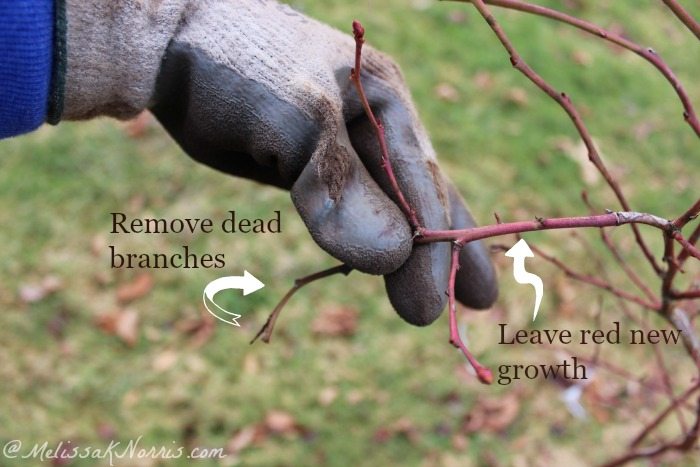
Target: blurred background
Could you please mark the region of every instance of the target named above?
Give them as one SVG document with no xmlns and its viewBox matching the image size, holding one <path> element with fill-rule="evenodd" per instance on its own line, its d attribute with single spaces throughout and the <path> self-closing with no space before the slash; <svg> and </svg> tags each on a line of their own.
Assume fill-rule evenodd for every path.
<svg viewBox="0 0 700 467">
<path fill-rule="evenodd" d="M 282 314 L 270 345 L 248 343 L 295 278 L 337 264 L 316 246 L 297 217 L 287 193 L 223 175 L 190 161 L 148 114 L 128 123 L 107 120 L 46 126 L 31 135 L 0 141 L 0 443 L 19 438 L 25 444 L 65 441 L 95 447 L 142 437 L 141 445 L 224 448 L 226 459 L 202 461 L 201 465 L 589 465 L 623 453 L 631 437 L 667 404 L 658 357 L 652 346 L 611 345 L 558 348 L 498 345 L 498 322 L 514 328 L 608 328 L 619 320 L 624 330 L 635 326 L 624 313 L 631 312 L 655 329 L 667 327 L 666 323 L 571 279 L 540 258 L 528 259 L 528 270 L 544 277 L 545 297 L 537 322 L 531 324 L 532 289 L 512 280 L 512 261 L 495 251 L 502 293 L 498 303 L 488 312 L 459 311 L 471 347 L 486 365 L 556 363 L 571 355 L 602 360 L 619 371 L 596 369 L 571 403 L 563 400 L 568 384 L 553 380 L 519 380 L 507 386 L 483 386 L 471 375 L 462 356 L 448 344 L 447 314 L 427 329 L 410 327 L 391 310 L 380 278 L 354 273 L 316 283 L 296 294 Z M 455 181 L 480 223 L 492 223 L 495 211 L 505 221 L 589 213 L 580 196 L 585 189 L 599 212 L 617 205 L 591 165 L 573 127 L 560 108 L 511 67 L 504 50 L 471 5 L 424 0 L 346 1 L 291 1 L 293 7 L 348 32 L 353 18 L 363 21 L 370 44 L 394 56 L 401 65 L 445 171 Z M 698 198 L 699 145 L 671 88 L 651 66 L 633 54 L 550 20 L 494 9 L 498 19 L 530 65 L 577 103 L 611 171 L 618 177 L 634 208 L 673 219 Z M 656 0 L 564 0 L 540 2 L 595 22 L 656 50 L 676 72 L 696 105 L 700 105 L 700 43 Z M 108 245 L 122 252 L 175 253 L 185 244 L 198 253 L 225 253 L 228 275 L 249 270 L 267 285 L 249 297 L 226 292 L 221 295 L 227 307 L 242 314 L 240 329 L 216 322 L 202 310 L 201 291 L 221 270 L 110 270 Z M 224 217 L 229 209 L 247 217 L 268 217 L 282 210 L 282 235 L 110 235 L 111 212 L 120 211 L 131 217 Z M 597 274 L 628 290 L 633 288 L 594 232 L 529 233 L 524 238 L 581 272 Z M 688 387 L 694 370 L 681 346 L 658 346 L 677 393 Z M 658 281 L 636 251 L 629 229 L 610 233 L 636 271 L 657 291 Z M 188 465 L 188 460 L 134 460 L 119 465 Z M 678 465 L 697 465 L 697 451 L 663 458 Z M 659 432 L 672 437 L 680 432 L 679 420 L 671 416 Z M 644 230 L 658 258 L 663 252 L 659 234 Z M 514 237 L 490 240 L 490 244 L 513 245 Z M 698 2 L 683 2 L 699 18 Z M 61 465 L 94 465 L 96 461 L 78 460 Z M 688 263 L 687 278 L 699 274 Z"/>
</svg>

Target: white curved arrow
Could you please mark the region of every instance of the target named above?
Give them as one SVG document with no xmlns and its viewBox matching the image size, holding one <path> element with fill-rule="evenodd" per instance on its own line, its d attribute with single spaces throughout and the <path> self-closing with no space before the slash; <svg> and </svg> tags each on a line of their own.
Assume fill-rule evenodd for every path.
<svg viewBox="0 0 700 467">
<path fill-rule="evenodd" d="M 203 302 L 208 312 L 218 319 L 228 324 L 241 327 L 237 320 L 242 316 L 228 311 L 219 306 L 214 300 L 214 296 L 220 291 L 232 289 L 242 289 L 245 296 L 258 290 L 264 287 L 264 284 L 246 270 L 244 270 L 244 276 L 229 276 L 219 278 L 209 283 L 205 288 L 203 294 Z M 215 313 L 208 305 L 207 299 L 215 306 L 218 311 L 224 313 L 223 315 Z"/>
<path fill-rule="evenodd" d="M 514 265 L 513 274 L 516 281 L 520 284 L 531 284 L 535 289 L 536 297 L 533 315 L 533 321 L 536 319 L 543 295 L 543 283 L 540 277 L 534 274 L 527 272 L 525 268 L 525 257 L 534 257 L 533 253 L 524 239 L 523 238 L 504 254 L 514 259 Z"/>
</svg>

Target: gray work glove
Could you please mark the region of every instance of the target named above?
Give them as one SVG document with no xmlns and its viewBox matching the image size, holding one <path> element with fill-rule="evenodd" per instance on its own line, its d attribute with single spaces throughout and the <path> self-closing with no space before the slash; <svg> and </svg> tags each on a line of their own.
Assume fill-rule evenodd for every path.
<svg viewBox="0 0 700 467">
<path fill-rule="evenodd" d="M 289 189 L 295 206 L 316 242 L 330 255 L 363 272 L 384 275 L 389 299 L 400 315 L 414 325 L 427 325 L 437 318 L 445 306 L 451 244 L 413 245 L 411 228 L 393 200 L 394 196 L 381 165 L 378 144 L 348 77 L 354 60 L 354 39 L 270 0 L 67 0 L 67 60 L 63 119 L 84 119 L 99 115 L 128 118 L 148 107 L 177 142 L 194 159 L 224 172 Z M 371 105 L 385 126 L 390 155 L 401 188 L 424 226 L 431 229 L 464 228 L 475 224 L 456 192 L 449 188 L 437 166 L 434 151 L 416 113 L 400 71 L 392 60 L 368 47 L 364 51 L 363 80 Z M 497 287 L 493 268 L 482 245 L 474 242 L 462 250 L 456 298 L 472 308 L 487 308 L 496 299 Z"/>
</svg>

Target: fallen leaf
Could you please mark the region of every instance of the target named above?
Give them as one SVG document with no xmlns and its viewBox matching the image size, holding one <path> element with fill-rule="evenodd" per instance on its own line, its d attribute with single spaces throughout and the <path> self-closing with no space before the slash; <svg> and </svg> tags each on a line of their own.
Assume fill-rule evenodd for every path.
<svg viewBox="0 0 700 467">
<path fill-rule="evenodd" d="M 351 405 L 355 405 L 364 400 L 364 396 L 360 390 L 352 390 L 347 394 L 346 398 L 347 402 Z"/>
<path fill-rule="evenodd" d="M 243 373 L 247 375 L 254 375 L 259 373 L 260 367 L 258 358 L 255 354 L 251 353 L 250 354 L 246 354 L 243 360 Z"/>
<path fill-rule="evenodd" d="M 383 444 L 389 441 L 392 437 L 392 431 L 388 428 L 382 427 L 377 429 L 374 433 L 372 437 L 373 441 L 377 443 Z"/>
<path fill-rule="evenodd" d="M 524 107 L 528 105 L 529 101 L 528 94 L 523 88 L 515 87 L 508 90 L 506 94 L 506 98 L 508 102 L 513 104 L 519 107 Z"/>
<path fill-rule="evenodd" d="M 468 440 L 464 435 L 460 434 L 454 434 L 451 439 L 452 448 L 458 451 L 462 451 L 466 449 L 468 445 Z"/>
<path fill-rule="evenodd" d="M 264 424 L 269 431 L 276 434 L 289 434 L 296 431 L 297 424 L 293 416 L 287 412 L 274 410 L 266 415 Z"/>
<path fill-rule="evenodd" d="M 59 467 L 68 466 L 72 464 L 75 456 L 71 455 L 76 448 L 76 452 L 80 451 L 80 447 L 72 440 L 61 440 L 58 444 L 56 449 L 51 457 L 51 465 L 54 467 Z"/>
<path fill-rule="evenodd" d="M 506 430 L 515 420 L 520 410 L 520 403 L 516 394 L 511 393 L 499 398 L 481 398 L 477 403 L 472 411 L 465 416 L 463 427 L 464 433 L 483 432 L 499 433 Z"/>
<path fill-rule="evenodd" d="M 381 427 L 376 430 L 373 435 L 373 441 L 377 443 L 385 443 L 394 437 L 401 436 L 408 440 L 411 444 L 417 444 L 419 441 L 420 435 L 419 431 L 411 419 L 407 417 L 402 417 L 388 427 Z"/>
<path fill-rule="evenodd" d="M 98 437 L 103 440 L 108 441 L 113 440 L 117 438 L 117 433 L 115 428 L 110 423 L 102 422 L 98 424 L 96 429 Z"/>
<path fill-rule="evenodd" d="M 402 417 L 393 424 L 393 431 L 398 435 L 404 436 L 407 440 L 413 444 L 417 444 L 420 438 L 418 429 L 415 425 L 412 420 L 407 417 Z"/>
<path fill-rule="evenodd" d="M 451 23 L 458 24 L 462 24 L 467 22 L 468 16 L 464 9 L 457 10 L 452 10 L 448 15 L 448 19 Z"/>
<path fill-rule="evenodd" d="M 97 234 L 92 238 L 91 243 L 91 253 L 95 256 L 100 256 L 106 251 L 108 247 L 108 243 L 106 237 L 101 234 Z"/>
<path fill-rule="evenodd" d="M 178 321 L 175 325 L 175 329 L 189 337 L 191 346 L 197 348 L 205 344 L 210 339 L 213 334 L 215 326 L 215 318 L 202 307 L 199 317 L 189 317 Z"/>
<path fill-rule="evenodd" d="M 642 121 L 635 125 L 632 129 L 634 135 L 637 140 L 644 140 L 653 132 L 659 127 L 655 122 L 649 121 Z"/>
<path fill-rule="evenodd" d="M 347 307 L 330 307 L 322 310 L 315 319 L 312 324 L 312 331 L 316 334 L 334 337 L 343 336 L 347 337 L 355 334 L 358 324 L 358 317 L 359 313 L 355 309 Z"/>
<path fill-rule="evenodd" d="M 56 312 L 47 325 L 48 330 L 51 335 L 58 340 L 61 340 L 64 336 L 66 327 L 68 323 L 70 315 L 66 310 L 62 309 Z"/>
<path fill-rule="evenodd" d="M 178 354 L 174 351 L 170 350 L 166 350 L 156 355 L 152 362 L 152 367 L 154 371 L 159 373 L 166 371 L 174 366 L 178 359 Z"/>
<path fill-rule="evenodd" d="M 458 90 L 452 85 L 444 82 L 439 84 L 434 88 L 434 92 L 437 98 L 441 100 L 454 103 L 459 101 L 460 96 Z"/>
<path fill-rule="evenodd" d="M 22 302 L 29 304 L 38 302 L 61 289 L 62 285 L 62 282 L 57 276 L 49 275 L 42 279 L 40 282 L 21 285 L 19 289 L 19 297 Z"/>
<path fill-rule="evenodd" d="M 247 447 L 254 443 L 256 439 L 262 436 L 261 431 L 261 427 L 258 425 L 254 425 L 245 427 L 236 433 L 227 444 L 226 451 L 231 454 L 237 454 Z"/>
<path fill-rule="evenodd" d="M 492 74 L 488 72 L 484 71 L 480 71 L 475 73 L 472 79 L 475 86 L 480 90 L 487 90 L 493 87 L 495 81 Z"/>
<path fill-rule="evenodd" d="M 591 55 L 587 51 L 581 50 L 575 50 L 571 55 L 573 61 L 577 64 L 583 66 L 587 66 L 591 64 L 593 60 Z"/>
<path fill-rule="evenodd" d="M 322 406 L 328 406 L 337 398 L 338 394 L 338 389 L 334 387 L 325 387 L 320 391 L 318 398 L 319 404 Z"/>
<path fill-rule="evenodd" d="M 130 282 L 119 287 L 117 291 L 117 300 L 121 303 L 127 303 L 133 301 L 146 295 L 150 292 L 153 287 L 154 283 L 153 277 L 150 273 L 144 272 L 138 275 Z"/>
<path fill-rule="evenodd" d="M 119 337 L 123 342 L 129 346 L 134 346 L 138 339 L 138 328 L 139 320 L 138 313 L 132 309 L 126 309 L 124 310 L 118 310 L 101 314 L 96 319 L 96 325 L 105 332 Z"/>
</svg>

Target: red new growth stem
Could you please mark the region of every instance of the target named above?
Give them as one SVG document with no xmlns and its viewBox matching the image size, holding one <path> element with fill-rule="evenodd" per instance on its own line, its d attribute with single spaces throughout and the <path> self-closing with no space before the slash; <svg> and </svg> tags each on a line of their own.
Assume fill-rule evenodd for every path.
<svg viewBox="0 0 700 467">
<path fill-rule="evenodd" d="M 491 384 L 493 381 L 493 375 L 491 370 L 481 365 L 476 359 L 463 342 L 459 333 L 456 317 L 456 303 L 454 291 L 454 286 L 456 279 L 456 275 L 459 268 L 459 254 L 463 244 L 459 242 L 454 242 L 452 249 L 451 264 L 449 283 L 450 285 L 448 293 L 449 303 L 449 315 L 450 343 L 461 351 L 467 359 L 475 371 L 478 378 L 483 384 Z"/>
<path fill-rule="evenodd" d="M 375 116 L 371 108 L 363 88 L 361 81 L 361 67 L 362 49 L 364 42 L 364 36 L 365 30 L 359 21 L 353 21 L 352 27 L 356 45 L 355 58 L 355 66 L 351 72 L 351 78 L 356 88 L 364 110 L 374 129 L 376 134 L 382 156 L 382 166 L 386 173 L 398 202 L 400 207 L 406 216 L 414 231 L 418 232 L 420 227 L 415 211 L 409 204 L 400 188 L 394 173 L 392 165 L 389 159 L 389 154 L 385 136 L 385 131 L 383 125 Z"/>
</svg>

